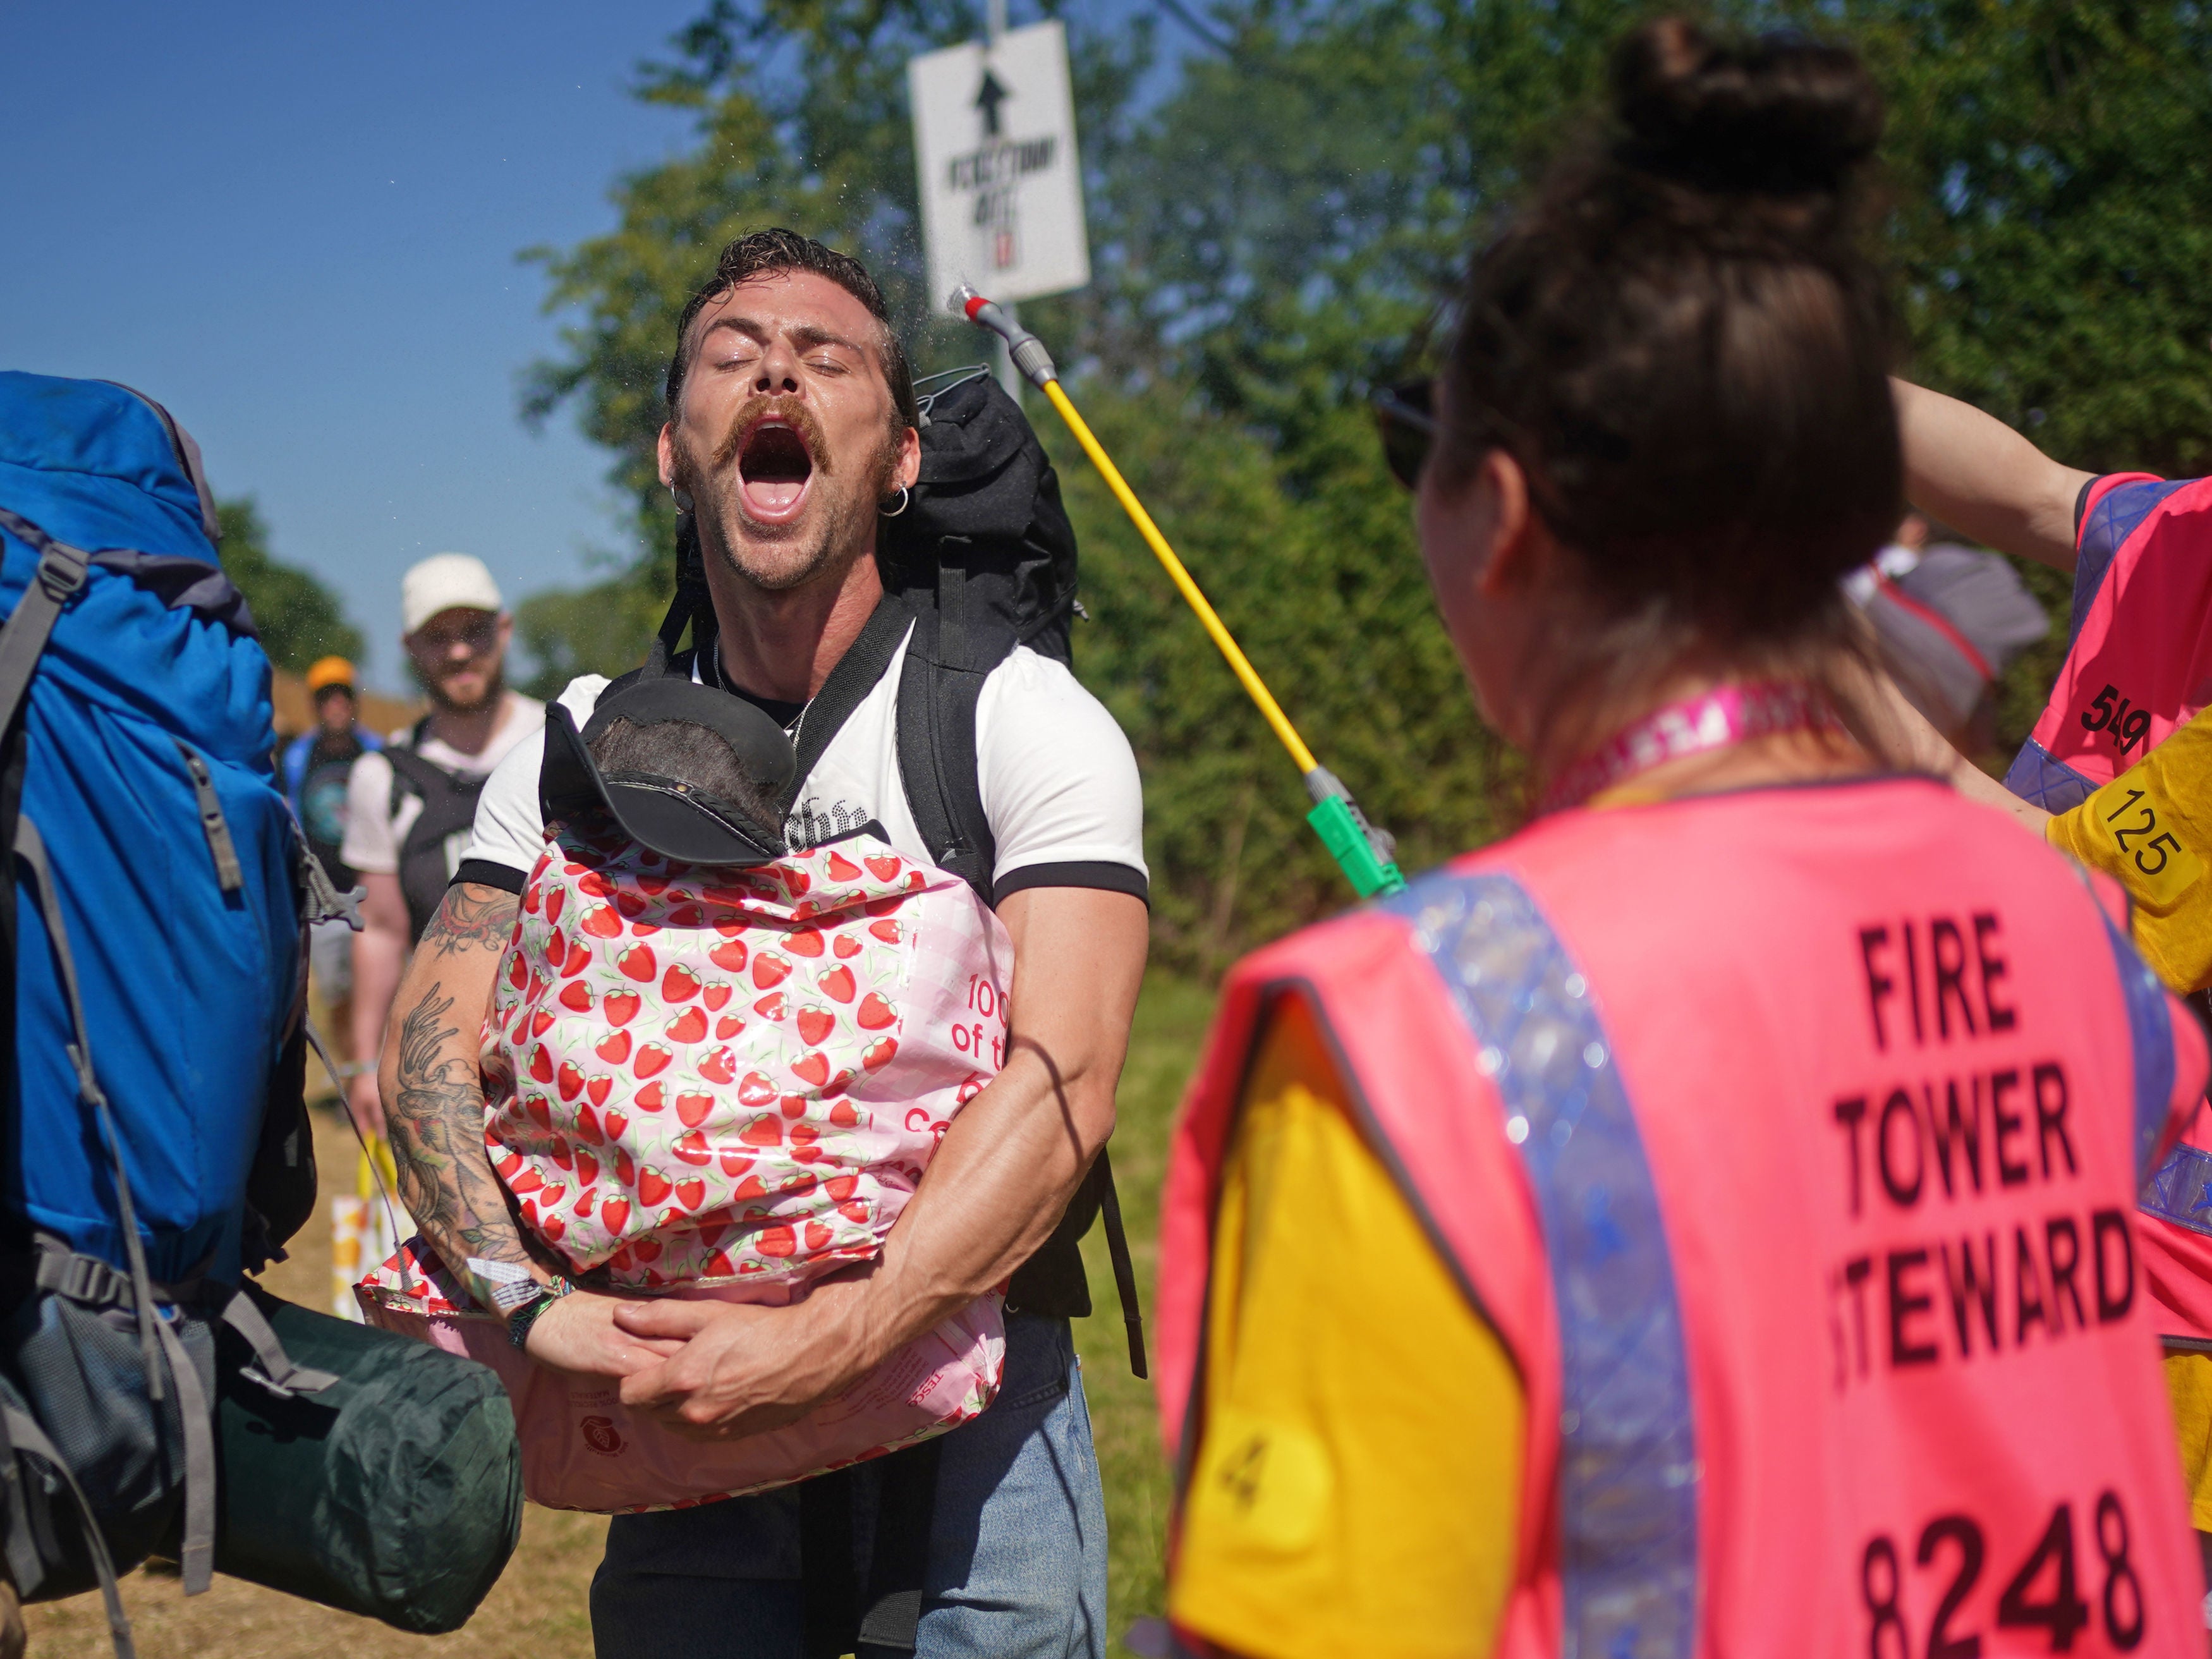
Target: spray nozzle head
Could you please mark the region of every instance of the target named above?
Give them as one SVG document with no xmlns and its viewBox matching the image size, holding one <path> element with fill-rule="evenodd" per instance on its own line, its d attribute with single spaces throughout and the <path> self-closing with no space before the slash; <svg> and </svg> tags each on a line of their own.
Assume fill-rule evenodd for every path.
<svg viewBox="0 0 2212 1659">
<path fill-rule="evenodd" d="M 1006 342 L 1016 368 L 1040 389 L 1058 378 L 1055 366 L 1042 343 L 1013 319 L 997 304 L 980 295 L 964 281 L 954 289 L 949 302 L 971 322 L 991 331 Z"/>
</svg>

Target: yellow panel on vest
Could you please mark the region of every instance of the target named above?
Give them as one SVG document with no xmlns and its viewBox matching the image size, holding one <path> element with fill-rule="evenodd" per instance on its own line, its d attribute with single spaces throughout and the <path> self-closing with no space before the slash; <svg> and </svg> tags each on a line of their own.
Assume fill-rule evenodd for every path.
<svg viewBox="0 0 2212 1659">
<path fill-rule="evenodd" d="M 1386 1652 L 1408 1659 L 1476 1659 L 1491 1652 L 1516 1563 L 1526 1410 L 1516 1374 L 1499 1340 L 1468 1304 L 1382 1164 L 1362 1138 L 1311 1012 L 1291 998 L 1265 1034 L 1226 1164 L 1210 1293 L 1202 1437 L 1187 1490 L 1170 1613 L 1181 1626 L 1255 1659 L 1341 1659 L 1349 1653 Z"/>
<path fill-rule="evenodd" d="M 2131 935 L 2147 962 L 2171 988 L 2185 994 L 2212 981 L 2212 883 L 2203 879 L 2212 852 L 2212 710 L 2176 731 L 2142 760 L 2045 827 L 2049 842 L 2121 882 L 2134 902 Z"/>
<path fill-rule="evenodd" d="M 2154 780 L 2131 772 L 2096 792 L 2085 805 L 2081 826 L 2095 836 L 2103 856 L 2097 862 L 2119 873 L 2144 905 L 2161 911 L 2167 910 L 2204 875 L 2204 862 L 2178 837 L 2184 828 L 2179 814 L 2154 786 Z"/>
</svg>

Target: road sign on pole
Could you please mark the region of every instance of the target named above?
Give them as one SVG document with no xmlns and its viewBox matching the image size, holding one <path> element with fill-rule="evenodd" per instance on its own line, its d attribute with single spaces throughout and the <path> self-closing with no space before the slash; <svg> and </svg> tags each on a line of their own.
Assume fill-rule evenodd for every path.
<svg viewBox="0 0 2212 1659">
<path fill-rule="evenodd" d="M 1000 33 L 991 42 L 963 44 L 911 59 L 908 72 L 932 301 L 938 306 L 963 281 L 1006 301 L 1036 297 L 1084 286 L 1091 280 L 1079 165 L 1064 27 L 1056 20 Z"/>
</svg>

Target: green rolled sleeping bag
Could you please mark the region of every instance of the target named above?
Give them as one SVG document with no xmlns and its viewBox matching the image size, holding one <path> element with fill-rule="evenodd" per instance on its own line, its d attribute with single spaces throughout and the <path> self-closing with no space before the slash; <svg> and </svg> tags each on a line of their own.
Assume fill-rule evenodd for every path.
<svg viewBox="0 0 2212 1659">
<path fill-rule="evenodd" d="M 248 1285 L 249 1293 L 295 1363 L 333 1372 L 341 1380 L 319 1394 L 283 1398 L 240 1373 L 253 1358 L 242 1340 L 224 1328 L 218 1375 L 219 1516 L 215 1564 L 216 1571 L 420 1634 L 446 1633 L 464 1625 L 499 1577 L 519 1540 L 522 1498 L 520 1452 L 508 1396 L 494 1372 L 479 1364 L 385 1331 L 297 1307 Z"/>
</svg>

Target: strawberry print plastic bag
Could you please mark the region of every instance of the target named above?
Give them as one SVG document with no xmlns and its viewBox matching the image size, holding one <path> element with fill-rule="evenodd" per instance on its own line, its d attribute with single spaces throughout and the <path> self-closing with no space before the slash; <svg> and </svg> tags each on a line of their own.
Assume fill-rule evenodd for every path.
<svg viewBox="0 0 2212 1659">
<path fill-rule="evenodd" d="M 483 1036 L 487 1147 L 532 1229 L 584 1273 L 603 1266 L 617 1288 L 800 1282 L 875 1253 L 955 1113 L 1002 1064 L 1010 945 L 1001 923 L 957 876 L 908 860 L 873 837 L 853 838 L 752 870 L 677 866 L 629 842 L 592 843 L 562 834 L 530 878 Z"/>
<path fill-rule="evenodd" d="M 526 890 L 483 1036 L 487 1151 L 532 1231 L 594 1282 L 613 1289 L 785 1304 L 825 1272 L 874 1256 L 954 1115 L 1003 1063 L 1011 946 L 1001 924 L 957 876 L 908 860 L 874 837 L 851 838 L 751 870 L 682 866 L 623 839 L 596 839 L 557 824 Z M 994 1395 L 1004 1352 L 999 1298 L 981 1300 L 798 1425 L 741 1443 L 744 1459 L 701 1461 L 702 1448 L 623 1413 L 607 1379 L 562 1376 L 526 1360 L 459 1287 L 401 1251 L 359 1287 L 371 1320 L 493 1364 L 514 1396 L 531 1498 L 551 1507 L 642 1509 L 764 1489 L 905 1444 L 973 1417 Z"/>
</svg>

